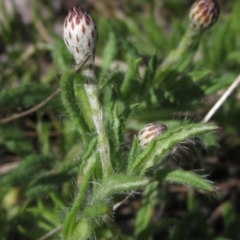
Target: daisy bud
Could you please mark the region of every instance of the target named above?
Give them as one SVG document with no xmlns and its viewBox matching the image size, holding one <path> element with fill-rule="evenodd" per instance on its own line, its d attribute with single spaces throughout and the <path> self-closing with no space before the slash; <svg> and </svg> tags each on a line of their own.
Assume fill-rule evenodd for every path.
<svg viewBox="0 0 240 240">
<path fill-rule="evenodd" d="M 94 55 L 95 50 L 97 42 L 97 37 L 98 35 L 96 25 L 92 17 L 88 14 L 87 14 L 85 10 L 78 6 L 70 8 L 68 15 L 65 19 L 62 32 L 63 34 L 64 41 L 68 49 L 73 56 L 77 64 L 80 64 L 84 60 L 88 54 L 92 54 L 92 58 L 89 59 L 89 63 L 93 63 Z"/>
<path fill-rule="evenodd" d="M 162 134 L 168 130 L 168 129 L 165 124 L 159 123 L 150 123 L 143 127 L 143 128 L 138 134 L 138 139 L 141 147 L 144 148 L 152 141 L 152 139 Z"/>
<path fill-rule="evenodd" d="M 205 30 L 211 27 L 217 21 L 219 14 L 219 7 L 216 1 L 214 0 L 198 0 L 191 6 L 189 17 L 191 26 L 195 29 L 201 31 Z"/>
</svg>

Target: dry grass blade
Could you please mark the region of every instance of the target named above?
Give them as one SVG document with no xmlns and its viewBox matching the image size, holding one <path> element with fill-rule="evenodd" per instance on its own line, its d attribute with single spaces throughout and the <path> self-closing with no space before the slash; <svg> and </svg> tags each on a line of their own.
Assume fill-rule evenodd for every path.
<svg viewBox="0 0 240 240">
<path fill-rule="evenodd" d="M 52 236 L 52 235 L 56 233 L 62 229 L 62 225 L 61 225 L 57 227 L 52 230 L 37 240 L 43 240 L 47 239 Z"/>
<path fill-rule="evenodd" d="M 237 87 L 240 83 L 240 74 L 236 79 L 230 86 L 222 96 L 210 110 L 206 116 L 205 116 L 201 122 L 205 123 L 209 121 L 212 117 L 223 104 L 226 100 Z"/>
</svg>

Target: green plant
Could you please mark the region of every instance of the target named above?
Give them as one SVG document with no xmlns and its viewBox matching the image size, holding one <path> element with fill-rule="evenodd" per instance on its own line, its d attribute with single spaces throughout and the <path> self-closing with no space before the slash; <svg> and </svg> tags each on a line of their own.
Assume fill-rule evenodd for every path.
<svg viewBox="0 0 240 240">
<path fill-rule="evenodd" d="M 160 135 L 153 138 L 148 134 L 143 136 L 150 139 L 149 144 L 144 150 L 140 149 L 138 141 L 135 137 L 129 152 L 125 152 L 124 143 L 125 125 L 128 117 L 134 107 L 141 103 L 140 93 L 146 95 L 148 89 L 143 87 L 148 82 L 139 82 L 137 88 L 133 86 L 133 76 L 137 73 L 131 72 L 126 76 L 121 84 L 112 89 L 109 98 L 109 103 L 105 106 L 108 117 L 103 112 L 99 99 L 98 82 L 95 76 L 93 67 L 97 32 L 96 26 L 90 15 L 79 7 L 73 7 L 64 22 L 63 33 L 65 43 L 74 58 L 76 63 L 75 70 L 67 70 L 61 79 L 61 92 L 64 105 L 70 116 L 76 124 L 83 139 L 86 148 L 84 157 L 80 167 L 79 173 L 82 177 L 82 181 L 72 207 L 65 220 L 63 227 L 63 239 L 86 239 L 93 237 L 97 223 L 106 224 L 112 232 L 112 238 L 118 238 L 117 229 L 112 219 L 114 206 L 125 199 L 129 193 L 140 188 L 147 188 L 154 183 L 168 182 L 188 185 L 209 192 L 214 192 L 214 186 L 208 181 L 192 172 L 174 169 L 169 169 L 162 163 L 165 157 L 175 145 L 185 141 L 194 136 L 215 131 L 219 128 L 214 124 L 185 124 L 175 127 Z M 185 52 L 192 52 L 191 42 L 196 41 L 191 38 L 184 39 L 186 48 L 179 47 L 175 52 L 182 58 Z M 97 136 L 92 139 L 85 138 L 90 132 L 88 124 L 90 116 Z M 173 53 L 162 66 L 167 67 L 180 60 Z M 86 97 L 88 101 L 82 102 L 83 108 L 78 108 L 77 101 L 81 100 L 82 96 Z M 139 60 L 130 59 L 134 65 L 130 71 L 136 71 Z M 198 38 L 199 30 L 193 26 L 189 31 L 194 32 Z M 151 81 L 152 76 L 146 77 L 146 81 Z M 108 136 L 104 126 L 108 126 Z M 105 90 L 109 86 L 104 86 L 101 90 Z M 140 138 L 140 145 L 144 139 Z M 77 88 L 83 88 L 80 92 Z"/>
<path fill-rule="evenodd" d="M 177 0 L 157 1 L 110 1 L 83 1 L 81 6 L 87 9 L 96 21 L 82 8 L 76 7 L 71 9 L 65 24 L 63 41 L 60 28 L 70 1 L 29 1 L 27 7 L 21 8 L 16 1 L 3 0 L 0 5 L 0 87 L 0 240 L 51 239 L 115 239 L 198 239 L 240 239 L 239 222 L 239 160 L 240 135 L 239 120 L 239 92 L 236 88 L 239 84 L 240 43 L 239 12 L 240 4 L 238 0 L 225 3 L 221 2 L 221 14 L 218 20 L 218 7 L 213 0 L 196 1 L 191 10 L 188 1 Z M 215 133 L 219 128 L 216 124 L 208 123 L 211 118 L 222 127 L 221 132 Z M 11 3 L 13 11 L 9 12 Z"/>
</svg>

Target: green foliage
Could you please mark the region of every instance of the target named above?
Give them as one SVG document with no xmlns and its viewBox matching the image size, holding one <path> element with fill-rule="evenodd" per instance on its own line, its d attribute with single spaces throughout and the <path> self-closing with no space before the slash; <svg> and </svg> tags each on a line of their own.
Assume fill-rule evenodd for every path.
<svg viewBox="0 0 240 240">
<path fill-rule="evenodd" d="M 75 76 L 75 72 L 72 70 L 67 70 L 61 78 L 60 84 L 62 91 L 61 95 L 63 104 L 68 111 L 69 116 L 75 121 L 75 126 L 76 126 L 83 137 L 83 140 L 85 140 L 87 136 L 88 131 L 89 132 L 87 124 L 84 119 L 81 113 L 80 107 L 78 105 L 75 98 L 74 97 L 74 88 L 73 81 Z M 89 111 L 89 107 L 87 110 Z M 86 108 L 83 109 L 86 110 Z"/>
<path fill-rule="evenodd" d="M 23 135 L 19 128 L 15 127 L 9 128 L 5 128 L 2 126 L 0 127 L 1 135 L 0 140 L 1 150 L 1 154 L 5 154 L 4 153 L 9 151 L 15 153 L 20 156 L 26 156 L 32 152 L 33 150 L 33 148 L 28 140 Z"/>
<path fill-rule="evenodd" d="M 48 96 L 52 93 L 53 89 L 49 86 L 46 86 L 41 84 L 33 83 L 29 84 L 25 84 L 16 88 L 10 89 L 2 90 L 0 94 L 0 107 L 2 111 L 2 112 L 6 112 L 8 113 L 15 109 L 20 108 L 26 109 L 35 105 L 40 102 Z"/>
<path fill-rule="evenodd" d="M 212 192 L 214 189 L 211 182 L 205 181 L 198 175 L 195 174 L 195 173 L 179 170 L 159 169 L 161 170 L 157 171 L 155 179 L 159 181 L 164 182 L 175 183 L 182 184 L 193 187 L 197 189 L 202 190 L 208 192 Z"/>
<path fill-rule="evenodd" d="M 113 61 L 115 56 L 117 52 L 117 38 L 115 33 L 112 28 L 109 28 L 109 33 L 108 40 L 104 49 L 103 54 L 103 60 L 104 60 L 102 64 L 101 71 L 98 82 L 99 86 L 100 84 L 105 82 L 105 78 L 110 65 L 112 61 Z"/>
<path fill-rule="evenodd" d="M 140 154 L 129 168 L 129 173 L 141 171 L 142 175 L 148 168 L 155 166 L 154 165 L 161 162 L 166 155 L 177 143 L 186 141 L 188 139 L 193 136 L 196 136 L 200 134 L 215 131 L 219 128 L 215 125 L 207 124 L 189 124 L 191 125 L 179 126 L 174 128 L 154 139 L 144 151 Z"/>
<path fill-rule="evenodd" d="M 217 190 L 218 179 L 215 179 L 216 163 L 209 171 L 210 160 L 219 161 L 218 147 L 227 139 L 229 149 L 233 146 L 239 146 L 239 112 L 238 95 L 233 94 L 216 114 L 213 120 L 219 124 L 199 122 L 239 73 L 240 54 L 239 0 L 222 6 L 222 14 L 214 27 L 205 33 L 186 32 L 188 3 L 184 1 L 123 1 L 116 7 L 109 0 L 91 10 L 99 29 L 99 46 L 97 50 L 98 63 L 96 70 L 98 91 L 95 97 L 100 100 L 110 149 L 110 164 L 114 171 L 108 176 L 104 175 L 104 165 L 100 161 L 98 133 L 95 129 L 88 96 L 84 88 L 85 79 L 81 74 L 74 71 L 72 66 L 74 62 L 61 37 L 55 31 L 62 23 L 65 16 L 51 1 L 35 2 L 30 6 L 33 16 L 29 24 L 24 23 L 16 5 L 11 16 L 4 1 L 0 3 L 0 62 L 0 110 L 0 120 L 33 107 L 45 99 L 60 85 L 61 93 L 45 106 L 26 116 L 0 124 L 0 240 L 23 239 L 42 239 L 45 234 L 52 233 L 44 239 L 115 239 L 167 239 L 171 240 L 184 239 L 236 239 L 240 238 L 238 208 L 232 199 L 239 199 L 237 194 L 230 198 L 228 194 L 213 195 Z M 160 121 L 167 125 L 168 131 L 154 138 L 145 149 L 140 146 L 137 133 L 146 123 Z M 135 223 L 130 232 L 118 228 L 117 216 L 124 204 L 131 204 L 131 196 L 137 196 L 136 193 L 141 193 L 141 201 L 137 197 L 134 211 Z M 229 179 L 237 178 L 238 168 L 234 166 L 228 171 Z M 197 143 L 194 150 L 190 142 L 197 142 L 200 136 L 204 147 Z M 198 168 L 204 168 L 209 175 L 198 174 Z M 177 195 L 173 193 L 172 187 L 179 188 Z M 220 125 L 223 129 L 220 135 L 216 135 Z M 103 15 L 98 14 L 99 6 L 103 8 Z M 228 159 L 233 158 L 234 154 L 226 154 Z M 181 152 L 185 147 L 187 154 Z"/>
</svg>

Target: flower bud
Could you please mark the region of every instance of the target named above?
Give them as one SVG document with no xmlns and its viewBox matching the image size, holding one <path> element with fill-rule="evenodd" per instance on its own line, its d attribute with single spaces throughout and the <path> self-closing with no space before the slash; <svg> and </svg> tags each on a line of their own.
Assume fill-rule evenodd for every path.
<svg viewBox="0 0 240 240">
<path fill-rule="evenodd" d="M 92 54 L 92 58 L 88 61 L 92 64 L 93 60 L 98 36 L 96 25 L 93 19 L 90 15 L 86 13 L 86 11 L 78 6 L 70 8 L 68 15 L 65 19 L 62 32 L 63 34 L 64 41 L 68 49 L 73 56 L 76 62 L 76 64 L 80 64 L 85 58 L 88 54 Z"/>
<path fill-rule="evenodd" d="M 201 31 L 205 30 L 211 27 L 217 21 L 219 14 L 219 7 L 216 1 L 214 0 L 198 0 L 191 6 L 189 17 L 191 26 L 195 29 Z"/>
<path fill-rule="evenodd" d="M 152 141 L 152 139 L 162 134 L 168 130 L 168 129 L 165 124 L 159 123 L 150 123 L 143 127 L 143 128 L 138 134 L 138 139 L 141 147 L 144 148 Z"/>
</svg>

